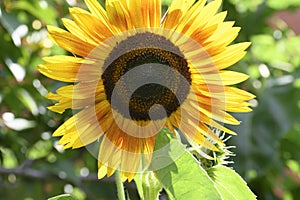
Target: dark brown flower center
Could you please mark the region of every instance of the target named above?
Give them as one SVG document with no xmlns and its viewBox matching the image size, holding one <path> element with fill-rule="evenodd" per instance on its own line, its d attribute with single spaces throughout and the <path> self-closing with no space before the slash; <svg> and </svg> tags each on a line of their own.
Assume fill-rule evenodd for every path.
<svg viewBox="0 0 300 200">
<path fill-rule="evenodd" d="M 102 77 L 107 97 L 112 107 L 125 117 L 131 119 L 139 121 L 142 120 L 146 121 L 149 120 L 163 119 L 164 117 L 169 116 L 175 111 L 185 99 L 189 93 L 191 81 L 191 76 L 188 65 L 186 60 L 178 48 L 165 38 L 151 33 L 141 33 L 129 37 L 114 48 L 105 62 L 105 70 Z"/>
</svg>

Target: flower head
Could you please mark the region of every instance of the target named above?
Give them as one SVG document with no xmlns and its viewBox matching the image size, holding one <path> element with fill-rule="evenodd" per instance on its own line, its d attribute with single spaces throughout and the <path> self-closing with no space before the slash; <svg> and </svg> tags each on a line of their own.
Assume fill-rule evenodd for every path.
<svg viewBox="0 0 300 200">
<path fill-rule="evenodd" d="M 59 88 L 55 93 L 50 93 L 45 97 L 58 101 L 55 105 L 49 107 L 50 110 L 61 113 L 67 109 L 80 110 L 69 119 L 54 132 L 53 136 L 62 136 L 59 142 L 66 148 L 79 148 L 100 140 L 98 159 L 99 169 L 98 174 L 99 178 L 112 175 L 119 166 L 123 180 L 132 180 L 141 165 L 145 166 L 151 162 L 156 135 L 161 129 L 165 127 L 175 134 L 180 131 L 192 146 L 200 145 L 213 151 L 217 151 L 215 144 L 224 145 L 223 141 L 211 130 L 215 128 L 233 135 L 235 133 L 226 128 L 222 124 L 240 124 L 237 120 L 227 112 L 250 112 L 248 100 L 253 99 L 253 95 L 245 91 L 229 86 L 247 80 L 247 75 L 224 69 L 238 62 L 244 55 L 249 43 L 242 43 L 230 45 L 237 36 L 240 28 L 233 27 L 234 22 L 224 22 L 226 12 L 217 13 L 222 0 L 215 0 L 209 3 L 204 0 L 174 0 L 166 13 L 162 14 L 160 0 L 106 0 L 106 10 L 95 0 L 85 0 L 90 12 L 77 8 L 70 8 L 70 14 L 73 20 L 65 19 L 61 20 L 68 31 L 48 25 L 48 30 L 53 40 L 60 46 L 76 56 L 66 56 L 60 55 L 44 58 L 45 64 L 39 66 L 40 72 L 48 77 L 72 84 Z"/>
</svg>

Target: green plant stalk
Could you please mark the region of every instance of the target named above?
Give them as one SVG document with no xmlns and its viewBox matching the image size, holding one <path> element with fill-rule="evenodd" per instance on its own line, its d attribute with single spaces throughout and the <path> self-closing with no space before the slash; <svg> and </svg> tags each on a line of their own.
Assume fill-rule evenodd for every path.
<svg viewBox="0 0 300 200">
<path fill-rule="evenodd" d="M 117 195 L 119 200 L 126 200 L 125 196 L 124 187 L 121 177 L 119 168 L 117 171 L 116 169 L 115 175 L 117 190 Z"/>
</svg>

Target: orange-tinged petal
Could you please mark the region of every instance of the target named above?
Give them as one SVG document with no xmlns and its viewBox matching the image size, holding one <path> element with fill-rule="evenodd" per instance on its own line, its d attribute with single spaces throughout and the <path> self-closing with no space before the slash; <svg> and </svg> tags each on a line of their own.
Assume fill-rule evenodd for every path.
<svg viewBox="0 0 300 200">
<path fill-rule="evenodd" d="M 90 39 L 88 41 L 89 43 L 93 43 L 94 45 L 93 41 L 94 42 L 88 34 L 87 34 L 81 29 L 80 28 L 75 22 L 71 20 L 66 18 L 62 18 L 62 21 L 67 30 L 75 36 L 79 38 L 86 38 Z"/>
<path fill-rule="evenodd" d="M 107 0 L 106 3 L 106 9 L 109 20 L 109 21 L 113 26 L 121 31 L 129 30 L 134 28 L 130 20 L 130 16 L 128 12 L 127 4 L 123 1 Z"/>
<path fill-rule="evenodd" d="M 100 21 L 104 23 L 108 26 L 109 26 L 108 19 L 106 12 L 102 6 L 101 6 L 97 0 L 85 0 L 85 2 L 88 8 L 94 16 L 96 16 Z"/>
<path fill-rule="evenodd" d="M 192 140 L 198 144 L 202 145 L 206 148 L 216 151 L 217 151 L 217 148 L 212 143 L 207 141 L 207 140 L 201 132 L 199 132 L 195 126 L 191 125 L 187 122 L 186 123 L 184 119 L 180 127 L 182 133 L 187 137 L 191 138 L 191 140 Z"/>
<path fill-rule="evenodd" d="M 163 22 L 162 27 L 168 29 L 173 29 L 178 26 L 180 21 L 183 16 L 184 13 L 192 6 L 195 1 L 196 0 L 184 0 L 186 1 L 178 0 L 174 0 L 169 8 L 167 12 L 168 12 Z"/>
<path fill-rule="evenodd" d="M 82 13 L 80 8 L 70 8 L 70 13 L 73 19 L 78 26 L 97 43 L 99 43 L 108 38 L 112 36 L 113 36 L 113 34 L 110 29 L 107 25 L 92 15 L 88 13 Z M 90 23 L 85 23 L 88 21 Z"/>
<path fill-rule="evenodd" d="M 192 7 L 198 8 L 194 10 L 191 9 L 186 15 L 188 15 L 186 16 L 193 15 L 193 17 L 188 17 L 190 18 L 185 21 L 184 17 L 180 24 L 182 26 L 178 26 L 176 30 L 185 34 L 189 36 L 196 30 L 200 30 L 204 28 L 210 19 L 214 16 L 221 5 L 222 0 L 216 0 L 209 3 L 203 8 L 203 4 L 201 1 L 196 5 Z M 194 15 L 193 13 L 188 13 L 191 12 L 194 11 Z"/>
<path fill-rule="evenodd" d="M 220 53 L 226 49 L 226 46 L 230 44 L 237 36 L 240 29 L 239 27 L 233 27 L 233 28 L 223 33 L 222 35 L 218 36 L 218 39 L 217 39 L 212 42 L 208 42 L 204 44 L 203 45 L 203 46 L 211 56 L 215 55 L 219 53 Z M 224 35 L 227 35 L 227 37 L 224 37 Z"/>
<path fill-rule="evenodd" d="M 149 11 L 148 16 L 149 14 L 150 27 L 160 27 L 161 19 L 161 0 L 148 0 L 149 7 Z"/>
</svg>

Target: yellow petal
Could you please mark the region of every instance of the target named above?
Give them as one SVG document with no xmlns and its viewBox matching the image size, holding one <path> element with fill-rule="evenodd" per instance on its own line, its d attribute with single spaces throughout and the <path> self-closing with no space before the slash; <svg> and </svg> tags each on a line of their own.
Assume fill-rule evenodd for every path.
<svg viewBox="0 0 300 200">
<path fill-rule="evenodd" d="M 46 57 L 42 59 L 47 63 L 38 66 L 40 72 L 46 76 L 47 76 L 53 79 L 62 81 L 67 82 L 76 82 L 80 80 L 89 81 L 93 79 L 98 81 L 99 77 L 99 73 L 101 69 L 99 69 L 98 65 L 93 61 L 86 59 L 78 58 L 70 56 L 55 56 L 51 57 Z"/>
<path fill-rule="evenodd" d="M 86 83 L 88 82 L 82 82 L 75 85 L 70 85 L 64 86 L 58 89 L 56 92 L 63 97 L 65 97 L 73 99 L 84 99 L 93 97 L 96 98 L 99 93 L 104 92 L 104 87 L 101 83 L 100 85 L 95 85 L 99 83 L 92 82 Z"/>
<path fill-rule="evenodd" d="M 129 182 L 133 179 L 139 167 L 141 158 L 141 144 L 139 139 L 139 143 L 135 142 L 137 141 L 132 141 L 129 139 L 128 139 L 124 141 L 124 145 L 130 145 L 135 146 L 136 144 L 136 152 L 132 152 L 123 150 L 122 153 L 120 168 L 121 170 L 121 176 L 122 176 L 127 179 L 128 179 Z"/>
<path fill-rule="evenodd" d="M 227 11 L 223 11 L 223 12 L 218 13 L 210 19 L 207 25 L 205 26 L 210 26 L 214 24 L 218 24 L 222 23 L 225 19 L 227 15 Z"/>
<path fill-rule="evenodd" d="M 183 116 L 189 116 L 185 118 L 187 118 L 190 117 L 194 119 L 204 123 L 212 127 L 214 127 L 225 132 L 229 134 L 236 135 L 236 133 L 228 129 L 216 122 L 211 118 L 203 114 L 202 114 L 196 109 L 187 103 L 187 102 L 182 105 L 184 113 Z"/>
<path fill-rule="evenodd" d="M 227 71 L 223 70 L 219 72 L 214 71 L 206 73 L 203 73 L 202 76 L 199 76 L 195 74 L 193 74 L 192 79 L 195 84 L 206 84 L 225 85 L 231 85 L 239 83 L 244 81 L 248 79 L 249 77 L 248 75 L 241 73 L 233 71 Z"/>
<path fill-rule="evenodd" d="M 149 8 L 148 13 L 149 11 L 148 16 L 149 14 L 150 27 L 160 27 L 161 15 L 161 0 L 148 0 Z"/>
<path fill-rule="evenodd" d="M 70 33 L 71 33 L 75 36 L 79 38 L 89 38 L 88 42 L 89 42 L 93 43 L 93 40 L 81 29 L 80 28 L 75 22 L 71 20 L 66 18 L 62 18 L 62 21 L 64 25 Z"/>
<path fill-rule="evenodd" d="M 233 99 L 240 100 L 250 100 L 256 97 L 252 94 L 244 90 L 243 90 L 233 87 L 226 86 L 225 88 L 226 100 L 228 99 L 229 100 L 235 100 Z"/>
<path fill-rule="evenodd" d="M 96 42 L 96 44 L 101 42 L 107 38 L 111 37 L 113 34 L 110 29 L 110 27 L 107 27 L 107 25 L 92 15 L 88 13 L 82 13 L 80 8 L 70 8 L 70 13 L 73 19 L 80 28 Z M 90 23 L 85 23 L 88 22 Z"/>
<path fill-rule="evenodd" d="M 144 157 L 145 155 L 146 160 L 144 161 L 148 162 L 144 164 L 147 164 L 145 165 L 150 164 L 152 156 L 152 155 L 154 148 L 156 136 L 152 136 L 154 137 L 150 137 L 143 139 L 143 152 L 142 150 Z"/>
<path fill-rule="evenodd" d="M 52 26 L 47 26 L 47 28 L 52 37 L 59 46 L 70 52 L 80 56 L 88 56 L 95 47 L 94 45 L 90 44 L 86 41 L 83 41 L 84 38 L 80 39 L 72 34 L 62 29 Z"/>
<path fill-rule="evenodd" d="M 53 134 L 53 136 L 65 136 L 60 140 L 61 144 L 65 144 L 69 142 L 72 143 L 70 147 L 77 148 L 89 144 L 97 139 L 106 131 L 105 127 L 101 127 L 102 121 L 106 121 L 105 117 L 108 112 L 110 108 L 107 105 L 105 100 L 94 107 L 90 107 L 83 110 L 76 114 L 59 127 Z"/>
<path fill-rule="evenodd" d="M 101 6 L 97 0 L 85 0 L 85 2 L 88 8 L 91 12 L 94 15 L 98 18 L 99 18 L 100 21 L 104 23 L 108 26 L 108 20 L 106 12 L 102 6 Z"/>
<path fill-rule="evenodd" d="M 223 69 L 233 65 L 243 58 L 246 54 L 245 50 L 249 47 L 251 43 L 247 42 L 243 42 L 245 43 L 240 43 L 236 44 L 226 47 L 226 48 L 223 52 L 212 57 L 212 59 L 218 69 Z"/>
<path fill-rule="evenodd" d="M 108 177 L 112 175 L 118 167 L 120 164 L 121 160 L 121 156 L 122 150 L 117 148 L 116 148 L 111 157 L 109 161 L 108 162 L 108 166 L 109 166 L 107 171 L 107 175 Z"/>
<path fill-rule="evenodd" d="M 223 122 L 228 124 L 237 125 L 241 123 L 238 121 L 233 117 L 227 113 L 221 110 L 215 109 L 211 106 L 212 107 L 201 105 L 203 106 L 200 106 L 192 102 L 191 101 L 191 105 L 195 108 L 193 109 L 198 109 L 200 112 L 208 117 L 216 120 L 220 122 Z"/>
<path fill-rule="evenodd" d="M 214 151 L 217 151 L 217 148 L 211 142 L 207 141 L 207 140 L 202 133 L 198 131 L 196 127 L 191 125 L 187 122 L 186 121 L 188 120 L 183 120 L 180 127 L 179 127 L 182 133 L 187 137 L 188 137 L 198 144 L 199 144 L 205 147 L 206 148 L 210 149 Z"/>
<path fill-rule="evenodd" d="M 240 28 L 238 27 L 234 27 L 229 30 L 225 32 L 222 32 L 218 37 L 213 40 L 212 41 L 210 37 L 207 42 L 203 44 L 203 46 L 211 56 L 215 55 L 219 53 L 220 53 L 226 49 L 226 45 L 227 46 L 237 37 L 240 30 Z M 223 36 L 226 35 L 226 37 Z"/>
<path fill-rule="evenodd" d="M 105 165 L 101 165 L 102 166 L 98 167 L 98 179 L 102 179 L 107 173 L 107 167 Z M 99 165 L 101 164 L 97 164 Z"/>
<path fill-rule="evenodd" d="M 195 30 L 199 30 L 204 29 L 204 28 L 208 22 L 216 13 L 221 5 L 222 0 L 216 0 L 209 3 L 203 8 L 202 5 L 203 5 L 201 1 L 199 3 L 199 8 L 197 8 L 194 12 L 194 17 L 191 17 L 185 22 L 182 20 L 180 23 L 182 27 L 176 30 L 184 33 L 188 36 L 190 36 Z M 194 7 L 198 6 L 196 5 L 192 6 Z M 189 13 L 185 14 L 188 15 L 189 15 Z M 191 8 L 190 13 L 192 10 Z"/>
<path fill-rule="evenodd" d="M 224 70 L 220 72 L 221 79 L 223 84 L 226 85 L 231 85 L 239 83 L 244 81 L 248 79 L 250 77 L 247 75 L 242 73 L 231 71 L 226 71 Z"/>
<path fill-rule="evenodd" d="M 126 2 L 122 1 L 108 0 L 106 2 L 106 8 L 107 14 L 111 24 L 120 30 L 120 31 L 124 31 L 129 30 L 134 28 L 130 20 L 130 15 L 129 15 L 127 6 Z"/>
<path fill-rule="evenodd" d="M 194 4 L 195 0 L 184 0 L 186 1 L 178 0 L 173 0 L 172 3 L 167 12 L 168 12 L 162 26 L 167 29 L 175 29 L 176 25 L 177 27 L 184 13 Z"/>
</svg>

